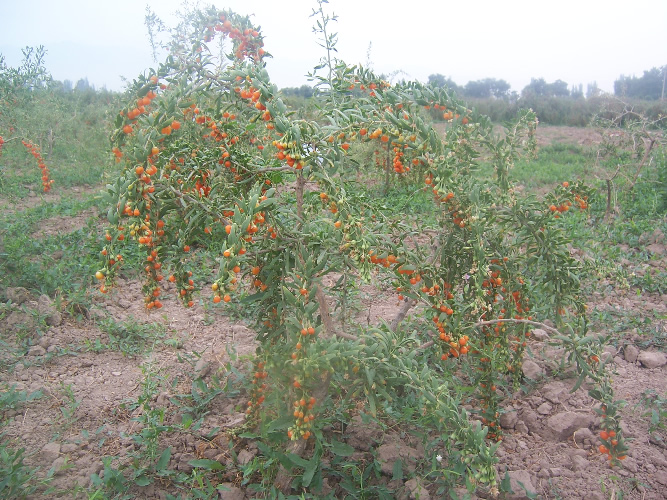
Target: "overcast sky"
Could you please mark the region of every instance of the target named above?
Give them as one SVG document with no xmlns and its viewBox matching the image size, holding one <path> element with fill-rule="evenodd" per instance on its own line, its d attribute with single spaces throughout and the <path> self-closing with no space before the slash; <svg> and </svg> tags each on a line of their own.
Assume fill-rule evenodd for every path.
<svg viewBox="0 0 667 500">
<path fill-rule="evenodd" d="M 506 80 L 518 92 L 534 78 L 543 78 L 548 82 L 560 79 L 572 85 L 596 82 L 603 91 L 613 91 L 613 81 L 622 74 L 641 76 L 645 70 L 667 64 L 667 0 L 457 0 L 417 0 L 397 1 L 331 0 L 327 8 L 340 18 L 332 27 L 339 35 L 338 56 L 349 64 L 370 63 L 377 73 L 391 74 L 400 71 L 398 78 L 414 79 L 425 82 L 430 74 L 439 73 L 451 77 L 458 85 L 488 77 Z M 22 47 L 44 45 L 47 50 L 46 66 L 56 80 L 88 78 L 91 84 L 113 90 L 124 89 L 123 77 L 131 79 L 153 65 L 144 19 L 146 4 L 170 26 L 176 23 L 174 12 L 183 5 L 182 0 L 106 0 L 0 0 L 0 50 L 10 67 L 20 64 Z M 217 0 L 212 3 L 221 8 L 228 7 L 242 14 L 254 14 L 254 22 L 262 27 L 265 35 L 265 47 L 275 57 L 266 65 L 272 79 L 279 87 L 299 86 L 307 82 L 306 74 L 316 65 L 322 53 L 312 29 L 314 20 L 309 18 L 316 0 Z"/>
</svg>

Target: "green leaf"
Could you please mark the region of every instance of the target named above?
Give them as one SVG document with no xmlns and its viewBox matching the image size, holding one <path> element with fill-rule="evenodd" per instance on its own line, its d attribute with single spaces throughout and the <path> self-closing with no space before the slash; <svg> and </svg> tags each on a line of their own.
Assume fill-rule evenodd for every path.
<svg viewBox="0 0 667 500">
<path fill-rule="evenodd" d="M 294 422 L 294 418 L 290 415 L 287 415 L 275 420 L 272 420 L 267 429 L 267 432 L 271 433 L 280 430 L 285 430 Z"/>
<path fill-rule="evenodd" d="M 403 476 L 402 464 L 402 460 L 400 458 L 395 461 L 393 468 L 392 474 L 393 474 L 392 480 L 402 480 Z"/>
<path fill-rule="evenodd" d="M 169 447 L 164 450 L 159 459 L 157 463 L 156 468 L 158 471 L 166 469 L 167 466 L 171 457 L 171 448 Z"/>
<path fill-rule="evenodd" d="M 511 487 L 511 479 L 507 470 L 502 480 L 500 485 L 500 489 L 502 492 L 513 493 L 513 491 Z"/>
<path fill-rule="evenodd" d="M 345 457 L 350 456 L 354 453 L 355 449 L 351 446 L 347 444 L 338 441 L 332 438 L 331 445 L 331 451 L 336 455 Z"/>
<path fill-rule="evenodd" d="M 309 462 L 301 457 L 293 453 L 290 453 L 286 455 L 286 456 L 292 464 L 305 469 L 308 466 Z"/>
<path fill-rule="evenodd" d="M 586 377 L 586 372 L 582 372 L 576 382 L 574 386 L 571 390 L 570 393 L 573 393 L 577 391 L 585 379 Z"/>
<path fill-rule="evenodd" d="M 134 479 L 134 483 L 137 485 L 142 487 L 147 486 L 152 483 L 152 479 L 142 474 L 138 477 Z"/>
<path fill-rule="evenodd" d="M 320 457 L 316 454 L 308 463 L 307 467 L 305 469 L 302 479 L 302 485 L 307 488 L 310 484 L 316 471 L 318 470 L 320 462 Z"/>
<path fill-rule="evenodd" d="M 217 461 L 208 459 L 197 459 L 187 462 L 190 466 L 202 468 L 209 470 L 224 470 L 224 465 Z"/>
</svg>

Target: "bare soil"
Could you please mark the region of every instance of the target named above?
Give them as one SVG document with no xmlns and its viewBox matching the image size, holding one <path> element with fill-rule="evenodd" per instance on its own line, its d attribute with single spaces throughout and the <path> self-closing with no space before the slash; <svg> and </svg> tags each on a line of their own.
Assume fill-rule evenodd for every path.
<svg viewBox="0 0 667 500">
<path fill-rule="evenodd" d="M 94 293 L 94 305 L 88 310 L 78 310 L 78 318 L 64 313 L 42 336 L 33 338 L 33 346 L 23 359 L 13 360 L 9 352 L 21 342 L 18 333 L 29 331 L 31 318 L 25 311 L 39 310 L 38 297 L 31 297 L 0 320 L 0 337 L 10 348 L 0 356 L 0 384 L 31 393 L 39 390 L 44 396 L 4 415 L 4 440 L 27 451 L 26 463 L 41 467 L 42 474 L 53 467 L 58 471 L 52 484 L 63 490 L 91 485 L 91 475 L 103 473 L 103 456 L 117 456 L 116 467 L 129 460 L 137 445 L 130 436 L 139 432 L 142 407 L 133 405 L 145 390 L 147 365 L 155 375 L 176 382 L 150 402 L 165 409 L 165 424 L 174 423 L 181 417 L 177 395 L 190 393 L 192 381 L 200 377 L 210 385 L 214 379 L 232 377 L 231 366 L 242 366 L 242 360 L 256 351 L 254 331 L 201 304 L 186 310 L 167 292 L 160 312 L 148 314 L 143 306 L 140 283 L 125 282 L 109 295 Z M 649 434 L 649 419 L 641 402 L 647 389 L 667 398 L 667 364 L 649 368 L 642 355 L 644 339 L 635 331 L 621 332 L 619 346 L 608 346 L 608 361 L 614 371 L 613 383 L 617 396 L 628 402 L 623 411 L 625 435 L 632 440 L 630 452 L 620 467 L 611 468 L 597 449 L 600 428 L 594 402 L 583 387 L 571 393 L 574 382 L 571 368 L 561 364 L 562 354 L 546 338 L 531 340 L 530 350 L 537 369 L 527 392 L 517 393 L 508 400 L 504 417 L 505 437 L 498 451 L 500 478 L 509 472 L 515 492 L 510 498 L 526 498 L 518 481 L 540 498 L 595 499 L 667 499 L 667 434 Z M 169 468 L 187 472 L 193 459 L 206 458 L 225 463 L 230 491 L 221 498 L 253 498 L 241 487 L 239 468 L 259 452 L 254 444 L 238 437 L 233 430 L 243 426 L 243 394 L 221 395 L 212 400 L 201 428 L 160 443 L 160 448 L 173 447 Z M 630 311 L 653 322 L 657 331 L 667 332 L 667 296 L 642 293 L 602 280 L 589 300 L 589 314 Z M 370 457 L 373 450 L 387 463 L 387 484 L 391 478 L 392 455 L 403 439 L 396 431 L 382 432 L 371 426 L 350 425 L 343 439 L 357 448 L 356 458 Z M 365 324 L 391 320 L 399 309 L 394 293 L 375 285 L 363 285 L 354 321 Z M 146 356 L 126 356 L 118 351 L 98 348 L 109 341 L 108 329 L 100 328 L 109 317 L 119 324 L 128 321 L 153 325 L 144 331 Z M 592 130 L 562 127 L 539 127 L 539 143 L 566 142 L 587 145 L 596 139 Z M 42 223 L 39 237 L 79 228 L 91 212 L 72 218 L 61 217 Z M 156 483 L 135 492 L 138 498 L 164 498 L 170 487 Z M 654 243 L 651 267 L 667 267 L 664 238 Z M 414 483 L 396 484 L 399 498 L 416 498 Z M 407 459 L 417 460 L 421 445 L 403 441 Z M 427 481 L 419 498 L 438 498 Z M 638 271 L 626 261 L 627 272 Z"/>
</svg>

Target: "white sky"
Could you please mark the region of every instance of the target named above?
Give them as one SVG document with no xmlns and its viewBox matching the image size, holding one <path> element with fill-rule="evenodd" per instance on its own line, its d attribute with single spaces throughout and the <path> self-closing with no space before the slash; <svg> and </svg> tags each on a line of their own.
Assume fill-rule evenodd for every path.
<svg viewBox="0 0 667 500">
<path fill-rule="evenodd" d="M 459 85 L 486 77 L 506 80 L 518 92 L 534 78 L 544 78 L 548 83 L 560 78 L 571 85 L 596 82 L 602 90 L 613 92 L 613 81 L 622 74 L 641 76 L 645 70 L 667 64 L 667 0 L 405 0 L 401 1 L 331 0 L 327 8 L 340 18 L 332 27 L 339 35 L 338 56 L 349 64 L 366 63 L 369 43 L 372 68 L 378 73 L 404 72 L 398 77 L 426 81 L 430 74 L 439 73 L 451 77 Z M 148 67 L 153 66 L 144 19 L 146 4 L 170 26 L 176 24 L 173 14 L 182 4 L 182 0 L 0 0 L 0 50 L 10 67 L 20 64 L 22 47 L 44 45 L 47 50 L 46 66 L 55 79 L 76 81 L 85 77 L 98 88 L 123 90 L 121 75 L 131 80 Z M 264 29 L 266 49 L 275 57 L 266 65 L 271 78 L 280 87 L 299 86 L 307 82 L 306 74 L 316 65 L 322 53 L 312 29 L 314 20 L 309 18 L 316 0 L 213 0 L 218 8 L 228 7 L 241 14 L 254 14 L 254 21 Z"/>
</svg>

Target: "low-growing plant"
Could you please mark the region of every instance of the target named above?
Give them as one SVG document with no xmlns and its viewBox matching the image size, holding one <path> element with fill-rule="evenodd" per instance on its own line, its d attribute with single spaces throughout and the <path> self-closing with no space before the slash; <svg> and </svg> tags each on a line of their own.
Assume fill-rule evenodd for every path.
<svg viewBox="0 0 667 500">
<path fill-rule="evenodd" d="M 137 356 L 152 348 L 161 339 L 165 336 L 165 325 L 158 323 L 142 323 L 132 319 L 122 322 L 118 322 L 111 318 L 106 318 L 99 323 L 101 331 L 108 335 L 108 344 L 98 340 L 95 344 L 91 344 L 91 348 L 98 351 L 106 349 L 117 350 L 128 356 Z"/>
<path fill-rule="evenodd" d="M 39 399 L 44 395 L 41 390 L 30 392 L 24 391 L 20 391 L 16 390 L 16 386 L 15 384 L 10 387 L 6 385 L 3 390 L 0 390 L 0 412 L 5 412 L 9 410 L 16 410 L 21 406 L 32 401 Z"/>
<path fill-rule="evenodd" d="M 76 413 L 80 405 L 81 401 L 76 399 L 72 386 L 61 383 L 60 390 L 62 397 L 60 408 L 61 416 L 57 424 L 57 434 L 65 434 L 73 425 L 77 421 Z"/>
<path fill-rule="evenodd" d="M 46 490 L 56 471 L 52 470 L 48 471 L 46 475 L 42 477 L 39 473 L 39 467 L 33 467 L 28 465 L 24 462 L 25 456 L 25 448 L 14 449 L 4 444 L 0 444 L 0 495 L 4 498 L 33 498 L 37 492 Z"/>
<path fill-rule="evenodd" d="M 649 439 L 664 448 L 667 447 L 667 433 L 665 432 L 667 428 L 667 394 L 661 397 L 655 390 L 647 390 L 642 393 L 640 403 L 644 410 L 643 417 L 649 417 Z"/>
</svg>

